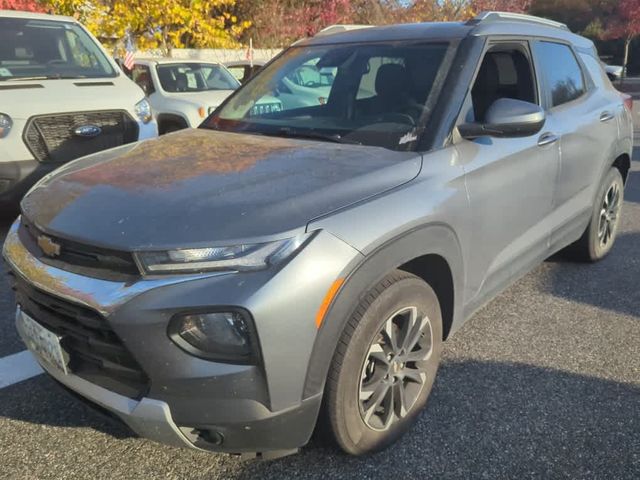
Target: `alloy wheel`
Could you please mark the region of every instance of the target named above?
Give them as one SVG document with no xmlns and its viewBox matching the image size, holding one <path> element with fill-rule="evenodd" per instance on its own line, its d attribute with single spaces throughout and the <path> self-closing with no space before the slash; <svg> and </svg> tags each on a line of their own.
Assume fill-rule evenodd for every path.
<svg viewBox="0 0 640 480">
<path fill-rule="evenodd" d="M 370 346 L 362 368 L 359 390 L 360 412 L 363 420 L 368 427 L 380 431 L 387 430 L 395 423 L 406 416 L 420 396 L 427 378 L 428 361 L 433 351 L 433 330 L 429 318 L 418 311 L 417 307 L 411 306 L 397 311 L 387 319 Z"/>
<path fill-rule="evenodd" d="M 617 182 L 614 182 L 607 191 L 604 197 L 601 208 L 598 227 L 598 237 L 601 248 L 606 248 L 611 243 L 615 233 L 618 221 L 621 204 L 620 199 L 620 188 Z"/>
</svg>

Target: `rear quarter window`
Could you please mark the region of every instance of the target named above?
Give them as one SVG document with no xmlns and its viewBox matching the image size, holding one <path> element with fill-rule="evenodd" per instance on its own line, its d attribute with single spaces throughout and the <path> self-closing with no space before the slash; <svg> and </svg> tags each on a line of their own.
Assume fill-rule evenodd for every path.
<svg viewBox="0 0 640 480">
<path fill-rule="evenodd" d="M 580 57 L 583 63 L 587 69 L 592 80 L 597 88 L 605 88 L 610 85 L 610 81 L 606 74 L 605 70 L 599 59 L 597 59 L 590 55 L 582 53 L 579 53 Z"/>
</svg>

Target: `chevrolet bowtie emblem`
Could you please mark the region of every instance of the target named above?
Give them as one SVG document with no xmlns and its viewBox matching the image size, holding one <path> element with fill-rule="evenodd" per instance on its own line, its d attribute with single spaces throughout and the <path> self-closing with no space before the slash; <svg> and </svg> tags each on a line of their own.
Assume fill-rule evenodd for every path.
<svg viewBox="0 0 640 480">
<path fill-rule="evenodd" d="M 49 257 L 56 257 L 60 255 L 61 251 L 61 246 L 57 243 L 53 241 L 50 237 L 44 235 L 40 235 L 37 239 L 37 243 L 45 255 Z"/>
</svg>

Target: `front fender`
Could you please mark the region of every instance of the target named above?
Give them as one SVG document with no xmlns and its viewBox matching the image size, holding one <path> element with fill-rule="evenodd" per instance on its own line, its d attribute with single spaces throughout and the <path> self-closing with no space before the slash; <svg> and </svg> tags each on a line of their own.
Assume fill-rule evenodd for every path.
<svg viewBox="0 0 640 480">
<path fill-rule="evenodd" d="M 453 316 L 451 332 L 461 324 L 462 298 L 458 293 L 462 291 L 464 277 L 462 253 L 457 236 L 451 228 L 444 224 L 432 224 L 411 230 L 385 243 L 363 258 L 355 259 L 347 268 L 342 276 L 346 279 L 331 305 L 315 340 L 308 367 L 304 390 L 304 400 L 323 391 L 326 378 L 336 347 L 347 322 L 365 294 L 387 274 L 415 258 L 431 254 L 440 256 L 446 261 L 450 269 L 454 287 Z"/>
</svg>

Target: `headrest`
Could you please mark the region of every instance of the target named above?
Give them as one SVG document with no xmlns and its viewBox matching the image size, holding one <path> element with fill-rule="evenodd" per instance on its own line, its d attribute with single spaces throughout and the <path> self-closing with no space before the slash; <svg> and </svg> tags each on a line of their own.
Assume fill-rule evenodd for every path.
<svg viewBox="0 0 640 480">
<path fill-rule="evenodd" d="M 375 87 L 377 95 L 384 97 L 397 97 L 409 92 L 410 83 L 408 74 L 404 66 L 397 64 L 385 64 L 379 67 L 376 78 Z"/>
</svg>

